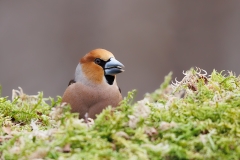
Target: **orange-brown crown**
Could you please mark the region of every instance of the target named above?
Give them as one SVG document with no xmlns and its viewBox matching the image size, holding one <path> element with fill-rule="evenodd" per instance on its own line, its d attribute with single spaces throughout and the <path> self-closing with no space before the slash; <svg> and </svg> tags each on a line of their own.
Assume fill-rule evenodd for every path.
<svg viewBox="0 0 240 160">
<path fill-rule="evenodd" d="M 88 79 L 96 83 L 101 83 L 103 79 L 104 73 L 104 71 L 102 67 L 95 63 L 95 59 L 98 58 L 105 61 L 109 60 L 112 56 L 113 57 L 115 56 L 110 52 L 104 49 L 95 49 L 86 54 L 83 58 L 80 59 L 80 63 L 82 67 L 82 70 L 85 74 Z"/>
</svg>

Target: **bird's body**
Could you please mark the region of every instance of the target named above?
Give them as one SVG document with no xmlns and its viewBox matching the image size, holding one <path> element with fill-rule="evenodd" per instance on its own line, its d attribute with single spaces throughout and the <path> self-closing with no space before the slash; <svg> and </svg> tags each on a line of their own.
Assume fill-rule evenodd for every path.
<svg viewBox="0 0 240 160">
<path fill-rule="evenodd" d="M 103 49 L 96 49 L 87 54 L 82 58 L 77 66 L 75 74 L 75 78 L 69 82 L 69 85 L 65 92 L 63 96 L 62 101 L 70 104 L 72 109 L 72 112 L 76 112 L 80 114 L 80 118 L 85 118 L 86 116 L 90 118 L 95 118 L 97 114 L 101 113 L 101 111 L 109 105 L 116 107 L 122 99 L 122 96 L 116 81 L 116 74 L 123 72 L 122 67 L 125 67 L 115 59 L 112 53 Z"/>
</svg>

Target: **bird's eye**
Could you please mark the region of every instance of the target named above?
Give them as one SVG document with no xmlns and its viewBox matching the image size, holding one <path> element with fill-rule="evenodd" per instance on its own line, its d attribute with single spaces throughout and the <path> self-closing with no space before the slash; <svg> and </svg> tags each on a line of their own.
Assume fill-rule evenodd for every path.
<svg viewBox="0 0 240 160">
<path fill-rule="evenodd" d="M 95 61 L 95 63 L 99 65 L 101 62 L 102 61 L 98 58 L 96 58 Z"/>
</svg>

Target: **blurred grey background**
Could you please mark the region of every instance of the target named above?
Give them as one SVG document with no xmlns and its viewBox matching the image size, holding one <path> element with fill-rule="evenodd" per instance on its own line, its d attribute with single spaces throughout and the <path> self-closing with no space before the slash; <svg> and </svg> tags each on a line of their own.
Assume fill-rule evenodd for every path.
<svg viewBox="0 0 240 160">
<path fill-rule="evenodd" d="M 40 1 L 24 0 L 0 0 L 0 83 L 2 87 L 2 95 L 11 97 L 11 91 L 20 85 L 27 94 L 35 94 L 39 91 L 44 91 L 44 97 L 62 95 L 67 86 L 70 79 L 74 77 L 75 68 L 80 58 L 92 49 L 103 48 L 112 52 L 118 60 L 125 64 L 125 72 L 116 77 L 125 97 L 127 91 L 134 89 L 138 90 L 137 100 L 141 99 L 146 92 L 152 92 L 159 87 L 165 75 L 172 71 L 179 81 L 182 77 L 182 71 L 187 70 L 194 66 L 198 66 L 210 72 L 214 69 L 221 70 L 233 70 L 236 74 L 240 73 L 239 55 L 240 45 L 240 1 L 230 0 L 162 0 L 142 1 L 138 0 L 126 1 L 113 1 L 109 0 L 101 1 L 73 0 L 44 0 Z"/>
</svg>

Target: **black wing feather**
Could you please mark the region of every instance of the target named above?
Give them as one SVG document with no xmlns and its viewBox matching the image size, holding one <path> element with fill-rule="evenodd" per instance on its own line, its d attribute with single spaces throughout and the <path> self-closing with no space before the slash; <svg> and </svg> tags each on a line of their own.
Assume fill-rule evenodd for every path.
<svg viewBox="0 0 240 160">
<path fill-rule="evenodd" d="M 76 83 L 76 81 L 72 79 L 71 81 L 70 79 L 68 86 L 74 83 Z"/>
</svg>

